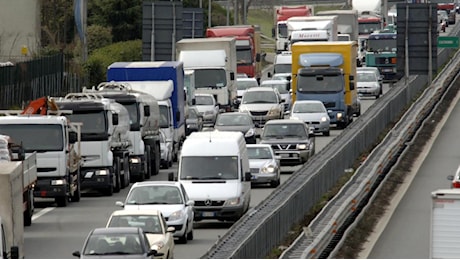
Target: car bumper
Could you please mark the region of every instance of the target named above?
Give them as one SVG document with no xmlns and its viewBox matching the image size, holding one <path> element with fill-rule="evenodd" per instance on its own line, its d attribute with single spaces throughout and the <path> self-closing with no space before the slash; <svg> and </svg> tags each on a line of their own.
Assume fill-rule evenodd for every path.
<svg viewBox="0 0 460 260">
<path fill-rule="evenodd" d="M 180 219 L 172 221 L 166 221 L 168 227 L 174 227 L 175 229 L 175 231 L 173 235 L 175 237 L 182 237 L 186 232 L 186 223 L 187 219 L 185 218 L 181 219 Z"/>
<path fill-rule="evenodd" d="M 216 118 L 216 115 L 208 114 L 203 114 L 203 123 L 214 123 Z"/>
<path fill-rule="evenodd" d="M 279 177 L 277 173 L 254 173 L 252 174 L 251 175 L 251 183 L 256 184 L 262 184 L 269 183 L 273 181 L 276 181 L 280 178 Z"/>
<path fill-rule="evenodd" d="M 268 121 L 274 119 L 280 119 L 280 116 L 278 115 L 273 115 L 257 116 L 251 115 L 253 122 L 258 123 L 261 125 L 265 124 Z"/>
<path fill-rule="evenodd" d="M 101 169 L 82 169 L 81 172 L 81 188 L 83 189 L 87 188 L 92 189 L 106 189 L 112 185 L 111 178 L 110 170 L 106 169 L 110 172 L 106 175 L 98 175 L 94 174 L 95 171 Z"/>
<path fill-rule="evenodd" d="M 276 155 L 281 157 L 281 165 L 297 165 L 305 163 L 309 158 L 310 154 L 311 153 L 307 150 L 304 150 L 300 151 L 275 151 Z"/>
<path fill-rule="evenodd" d="M 380 93 L 380 89 L 378 88 L 369 88 L 361 89 L 363 88 L 358 88 L 358 94 L 364 96 L 372 96 L 379 95 Z"/>
<path fill-rule="evenodd" d="M 238 205 L 240 206 L 230 207 L 199 207 L 195 206 L 194 211 L 195 209 L 195 215 L 194 220 L 197 221 L 206 219 L 229 220 L 235 220 L 240 218 L 244 213 L 244 205 Z"/>
</svg>

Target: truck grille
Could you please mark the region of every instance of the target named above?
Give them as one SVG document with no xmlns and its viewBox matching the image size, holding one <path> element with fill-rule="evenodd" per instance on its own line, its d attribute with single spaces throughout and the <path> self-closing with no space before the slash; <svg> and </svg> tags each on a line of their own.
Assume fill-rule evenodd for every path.
<svg viewBox="0 0 460 260">
<path fill-rule="evenodd" d="M 318 121 L 306 121 L 305 123 L 309 125 L 318 125 L 321 123 Z"/>
<path fill-rule="evenodd" d="M 273 150 L 276 151 L 284 151 L 293 150 L 297 150 L 296 147 L 297 149 L 297 144 L 275 144 L 271 145 Z"/>
<path fill-rule="evenodd" d="M 391 64 L 395 65 L 396 63 L 396 57 L 378 57 L 380 58 L 376 58 L 375 63 L 379 65 L 393 65 Z"/>
<path fill-rule="evenodd" d="M 251 115 L 256 116 L 264 116 L 269 112 L 267 111 L 251 111 L 251 113 L 250 111 Z"/>
<path fill-rule="evenodd" d="M 195 201 L 195 206 L 199 206 L 203 207 L 208 206 L 221 206 L 226 202 L 222 200 L 216 201 L 212 201 L 211 199 L 210 204 L 210 205 L 206 205 L 206 202 L 208 201 Z M 209 204 L 209 200 L 208 203 Z"/>
</svg>

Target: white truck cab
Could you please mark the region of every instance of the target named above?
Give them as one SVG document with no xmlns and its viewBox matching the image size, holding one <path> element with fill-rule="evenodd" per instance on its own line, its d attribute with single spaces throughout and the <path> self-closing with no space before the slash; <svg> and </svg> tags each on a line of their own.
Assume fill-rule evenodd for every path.
<svg viewBox="0 0 460 260">
<path fill-rule="evenodd" d="M 211 219 L 235 221 L 239 219 L 249 208 L 251 195 L 251 178 L 246 143 L 243 134 L 239 132 L 211 131 L 209 132 L 194 132 L 184 141 L 181 151 L 179 163 L 177 180 L 182 183 L 190 198 L 195 201 L 195 220 Z M 169 180 L 174 179 L 170 173 Z"/>
</svg>

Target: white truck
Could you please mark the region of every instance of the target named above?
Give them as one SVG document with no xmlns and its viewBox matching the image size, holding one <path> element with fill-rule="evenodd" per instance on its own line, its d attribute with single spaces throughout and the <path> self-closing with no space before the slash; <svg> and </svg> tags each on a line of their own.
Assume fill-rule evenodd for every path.
<svg viewBox="0 0 460 260">
<path fill-rule="evenodd" d="M 316 16 L 337 16 L 337 29 L 339 34 L 347 34 L 351 37 L 349 40 L 354 41 L 358 41 L 358 10 L 326 10 L 324 11 L 320 11 L 316 13 Z"/>
<path fill-rule="evenodd" d="M 129 114 L 125 107 L 111 99 L 107 99 L 100 95 L 85 93 L 69 93 L 65 97 L 57 98 L 54 101 L 60 110 L 71 111 L 64 115 L 72 122 L 78 122 L 82 124 L 81 131 L 81 155 L 83 162 L 81 169 L 81 188 L 98 190 L 109 196 L 130 184 L 129 168 L 129 154 L 128 147 L 131 145 L 128 132 L 130 128 Z"/>
<path fill-rule="evenodd" d="M 288 19 L 287 22 L 289 39 L 290 43 L 289 46 L 296 42 L 303 41 L 338 41 L 338 31 L 337 16 L 310 16 L 308 17 L 293 17 Z"/>
<path fill-rule="evenodd" d="M 3 110 L 0 113 L 7 116 L 0 116 L 0 133 L 11 137 L 14 142 L 22 145 L 27 157 L 36 152 L 37 181 L 34 187 L 33 197 L 48 198 L 53 198 L 59 207 L 64 207 L 68 205 L 69 200 L 75 202 L 80 201 L 81 195 L 80 169 L 81 165 L 80 146 L 80 123 L 70 123 L 66 117 L 53 115 L 17 115 L 23 111 Z"/>
<path fill-rule="evenodd" d="M 460 189 L 440 189 L 432 192 L 431 195 L 432 199 L 431 214 L 430 237 L 430 254 L 429 258 L 458 258 L 460 254 L 460 238 L 459 234 L 460 230 L 458 223 L 460 216 Z"/>
<path fill-rule="evenodd" d="M 106 98 L 110 98 L 123 105 L 129 111 L 130 125 L 129 136 L 132 145 L 128 147 L 129 153 L 129 163 L 130 181 L 143 181 L 146 179 L 150 179 L 151 175 L 157 175 L 159 171 L 160 150 L 159 149 L 159 133 L 160 111 L 158 103 L 156 99 L 150 95 L 145 93 L 133 90 L 129 83 L 113 82 L 102 82 L 97 87 L 90 89 L 83 88 L 83 93 L 97 93 Z"/>
<path fill-rule="evenodd" d="M 380 0 L 364 0 L 366 1 L 360 0 L 352 0 L 352 8 L 358 12 L 358 15 L 376 15 L 381 16 L 382 14 L 381 9 L 382 11 L 382 1 Z"/>
<path fill-rule="evenodd" d="M 204 93 L 211 94 L 215 97 L 221 108 L 227 111 L 233 111 L 237 104 L 237 97 L 236 74 L 237 70 L 236 51 L 236 40 L 232 37 L 220 37 L 216 38 L 206 38 L 182 39 L 176 43 L 176 60 L 184 63 L 184 70 L 194 70 L 195 74 L 195 93 Z"/>
</svg>

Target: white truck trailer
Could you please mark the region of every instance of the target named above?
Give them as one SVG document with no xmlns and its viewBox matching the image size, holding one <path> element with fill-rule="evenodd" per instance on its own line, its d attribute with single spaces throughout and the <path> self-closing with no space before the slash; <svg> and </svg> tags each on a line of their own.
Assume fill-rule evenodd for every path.
<svg viewBox="0 0 460 260">
<path fill-rule="evenodd" d="M 338 41 L 338 29 L 337 16 L 332 15 L 330 16 L 319 16 L 297 17 L 292 17 L 287 20 L 288 33 L 288 37 L 291 45 L 295 42 L 302 41 Z"/>
<path fill-rule="evenodd" d="M 439 189 L 431 193 L 432 200 L 430 234 L 430 254 L 429 258 L 459 258 L 460 252 L 460 225 L 458 225 L 460 217 L 460 189 Z"/>
<path fill-rule="evenodd" d="M 358 10 L 326 10 L 317 12 L 316 16 L 337 16 L 337 28 L 339 34 L 348 34 L 351 41 L 358 41 Z"/>
</svg>

